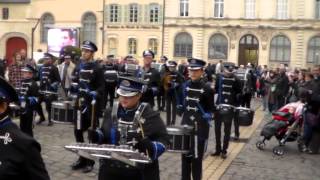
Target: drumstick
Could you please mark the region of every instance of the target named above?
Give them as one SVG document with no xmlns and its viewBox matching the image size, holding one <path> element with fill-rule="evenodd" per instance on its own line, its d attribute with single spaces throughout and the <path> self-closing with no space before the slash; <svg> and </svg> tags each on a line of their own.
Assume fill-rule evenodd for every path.
<svg viewBox="0 0 320 180">
<path fill-rule="evenodd" d="M 91 129 L 94 130 L 95 130 L 96 126 L 95 128 L 96 124 L 95 119 L 95 108 L 96 100 L 94 99 L 93 98 L 91 104 L 92 106 L 91 122 Z M 91 138 L 89 141 L 91 142 Z"/>
</svg>

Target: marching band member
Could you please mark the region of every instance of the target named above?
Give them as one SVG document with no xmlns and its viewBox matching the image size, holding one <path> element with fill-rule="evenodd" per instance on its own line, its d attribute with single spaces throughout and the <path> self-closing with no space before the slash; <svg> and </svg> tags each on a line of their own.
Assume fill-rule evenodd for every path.
<svg viewBox="0 0 320 180">
<path fill-rule="evenodd" d="M 33 137 L 33 133 L 32 129 L 33 123 L 33 112 L 37 109 L 39 109 L 41 105 L 39 104 L 38 99 L 40 95 L 39 91 L 39 87 L 34 79 L 34 75 L 37 71 L 30 65 L 28 65 L 22 69 L 22 73 L 23 79 L 21 83 L 20 97 L 19 98 L 20 100 L 25 102 L 25 107 L 22 108 L 22 112 L 20 116 L 20 128 L 24 133 L 28 134 Z"/>
<path fill-rule="evenodd" d="M 39 77 L 40 81 L 40 90 L 45 92 L 57 92 L 59 84 L 61 81 L 58 69 L 57 67 L 53 65 L 53 55 L 49 53 L 44 53 L 44 63 L 39 72 L 40 73 Z M 44 100 L 46 105 L 46 109 L 48 114 L 48 126 L 52 126 L 53 124 L 51 120 L 51 103 L 58 98 L 57 97 L 57 96 L 53 94 L 44 94 L 41 98 L 40 103 Z M 46 120 L 41 118 L 39 122 L 36 124 L 39 124 Z"/>
<path fill-rule="evenodd" d="M 142 152 L 146 152 L 152 160 L 152 164 L 146 164 L 140 167 L 134 167 L 113 159 L 104 159 L 100 160 L 99 176 L 99 180 L 122 180 L 126 179 L 135 180 L 160 180 L 158 158 L 166 149 L 168 142 L 166 128 L 158 112 L 152 110 L 151 106 L 147 103 L 140 103 L 143 90 L 143 83 L 139 79 L 132 77 L 119 77 L 120 83 L 117 93 L 119 96 L 119 104 L 115 104 L 111 111 L 109 108 L 106 112 L 104 120 L 100 129 L 90 131 L 89 134 L 93 142 L 108 144 L 123 145 L 130 145 Z"/>
<path fill-rule="evenodd" d="M 104 68 L 105 86 L 105 93 L 104 108 L 107 104 L 109 99 L 109 106 L 113 108 L 113 104 L 115 95 L 115 90 L 117 85 L 117 81 L 118 71 L 117 73 L 118 68 L 114 62 L 114 55 L 108 55 L 104 65 L 103 68 Z"/>
<path fill-rule="evenodd" d="M 166 64 L 167 70 L 164 76 L 163 81 L 163 85 L 165 93 L 166 105 L 166 110 L 167 126 L 171 125 L 175 125 L 176 117 L 176 112 L 177 102 L 179 95 L 178 96 L 178 91 L 181 85 L 184 81 L 184 77 L 178 72 L 177 71 L 177 64 L 175 61 L 169 60 Z"/>
<path fill-rule="evenodd" d="M 204 71 L 204 67 L 206 62 L 200 59 L 190 58 L 188 61 L 188 71 L 190 79 L 182 85 L 181 91 L 182 97 L 178 107 L 179 115 L 183 111 L 182 121 L 181 125 L 186 125 L 194 127 L 194 135 L 192 139 L 192 144 L 191 148 L 190 153 L 186 154 L 182 154 L 182 180 L 191 180 L 191 175 L 193 180 L 201 180 L 202 176 L 202 164 L 203 156 L 206 150 L 208 136 L 209 136 L 210 121 L 212 120 L 212 113 L 214 110 L 214 92 L 209 83 L 206 83 L 203 78 Z"/>
<path fill-rule="evenodd" d="M 9 108 L 9 103 L 15 102 L 19 102 L 18 96 L 16 92 L 13 87 L 2 78 L 0 78 L 0 145 L 0 179 L 7 180 L 14 180 L 18 179 L 29 180 L 48 180 L 50 179 L 44 163 L 40 153 L 41 149 L 40 144 L 36 140 L 31 137 L 20 131 L 18 127 L 14 124 L 9 116 L 10 109 Z"/>
<path fill-rule="evenodd" d="M 143 52 L 143 60 L 144 64 L 142 68 L 140 68 L 140 70 L 138 74 L 138 77 L 145 81 L 147 81 L 147 85 L 148 84 L 146 92 L 143 93 L 141 100 L 142 102 L 146 102 L 150 104 L 152 108 L 153 106 L 154 108 L 154 97 L 158 95 L 159 91 L 160 77 L 160 73 L 155 69 L 151 67 L 152 60 L 154 59 L 154 54 L 152 51 L 148 50 L 147 50 Z"/>
<path fill-rule="evenodd" d="M 94 125 L 102 111 L 101 106 L 101 101 L 103 97 L 105 87 L 105 83 L 103 74 L 103 70 L 99 63 L 93 60 L 94 54 L 98 49 L 95 44 L 89 41 L 84 41 L 81 48 L 82 50 L 82 61 L 79 65 L 75 70 L 74 75 L 74 81 L 78 83 L 78 97 L 77 102 L 75 107 L 78 115 L 75 125 L 74 133 L 76 142 L 84 142 L 83 134 L 92 124 Z M 92 171 L 94 165 L 94 161 L 81 156 L 76 162 L 71 165 L 72 169 L 75 170 L 83 168 L 82 171 L 85 173 Z M 91 104 L 95 102 L 95 104 Z"/>
</svg>

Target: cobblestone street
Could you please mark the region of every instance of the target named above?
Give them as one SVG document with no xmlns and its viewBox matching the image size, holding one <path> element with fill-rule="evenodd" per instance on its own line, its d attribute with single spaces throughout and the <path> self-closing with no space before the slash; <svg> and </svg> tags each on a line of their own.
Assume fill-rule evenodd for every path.
<svg viewBox="0 0 320 180">
<path fill-rule="evenodd" d="M 204 164 L 204 175 L 209 173 L 205 171 L 212 171 L 212 166 L 217 166 L 214 171 L 221 171 L 222 179 L 226 180 L 230 179 L 295 179 L 299 180 L 306 179 L 317 179 L 320 175 L 318 170 L 320 166 L 318 162 L 320 159 L 319 155 L 307 155 L 298 153 L 295 142 L 288 144 L 286 154 L 282 157 L 273 156 L 272 147 L 278 144 L 274 139 L 267 143 L 267 147 L 265 151 L 260 151 L 254 146 L 259 136 L 260 130 L 267 118 L 265 117 L 257 130 L 253 134 L 252 138 L 248 139 L 248 143 L 244 145 L 243 149 L 239 149 L 240 154 L 235 154 L 238 143 L 231 143 L 230 148 L 230 155 L 226 161 L 230 161 L 230 166 L 224 167 L 224 161 L 220 158 L 213 158 L 207 155 L 214 150 L 214 134 L 213 127 L 211 127 L 209 143 L 206 156 L 207 158 Z M 73 125 L 60 124 L 56 124 L 52 127 L 48 127 L 45 122 L 43 125 L 36 126 L 34 130 L 36 139 L 41 143 L 43 157 L 50 175 L 53 180 L 92 180 L 97 179 L 98 162 L 96 162 L 94 171 L 85 175 L 80 171 L 72 171 L 70 166 L 77 158 L 76 154 L 70 152 L 64 149 L 64 145 L 74 142 L 73 129 Z M 181 166 L 180 154 L 168 153 L 161 155 L 160 161 L 161 179 L 166 180 L 180 180 Z M 204 179 L 219 179 L 220 175 L 215 176 L 213 172 L 213 175 L 204 177 Z M 253 107 L 258 108 L 259 102 L 255 102 Z M 161 116 L 164 117 L 165 113 L 161 112 Z M 207 163 L 210 159 L 213 163 Z M 256 113 L 261 110 L 259 108 Z M 245 131 L 241 128 L 241 132 Z M 259 113 L 264 115 L 264 112 Z"/>
</svg>

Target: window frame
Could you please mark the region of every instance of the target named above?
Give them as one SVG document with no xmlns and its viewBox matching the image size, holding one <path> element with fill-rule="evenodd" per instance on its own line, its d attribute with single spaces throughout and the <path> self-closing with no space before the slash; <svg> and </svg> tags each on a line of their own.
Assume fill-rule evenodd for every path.
<svg viewBox="0 0 320 180">
<path fill-rule="evenodd" d="M 276 18 L 280 20 L 283 20 L 288 19 L 288 0 L 277 0 L 276 7 Z"/>
<path fill-rule="evenodd" d="M 245 18 L 248 19 L 254 19 L 256 17 L 256 13 L 255 11 L 256 1 L 254 0 L 245 0 Z"/>
<path fill-rule="evenodd" d="M 224 18 L 224 0 L 214 0 L 214 18 Z"/>
<path fill-rule="evenodd" d="M 307 51 L 307 58 L 306 60 L 308 64 L 313 64 L 315 65 L 320 64 L 320 36 L 318 35 L 319 36 L 315 36 L 311 38 L 308 42 Z M 310 59 L 310 54 L 312 54 L 312 61 L 310 61 L 311 57 Z"/>
<path fill-rule="evenodd" d="M 189 0 L 180 0 L 179 9 L 180 7 L 179 16 L 182 17 L 188 17 L 189 15 Z"/>
<path fill-rule="evenodd" d="M 117 4 L 110 4 L 110 5 L 109 11 L 110 10 L 109 14 L 110 12 L 109 17 L 109 22 L 114 23 L 119 22 L 119 5 Z"/>
<path fill-rule="evenodd" d="M 128 41 L 128 54 L 135 55 L 137 54 L 137 39 L 135 38 L 129 38 Z"/>
<path fill-rule="evenodd" d="M 82 28 L 82 39 L 84 40 L 88 40 L 94 42 L 92 43 L 96 43 L 97 39 L 97 18 L 95 14 L 91 12 L 87 12 L 83 14 L 81 22 Z M 93 19 L 88 19 L 91 18 Z M 85 34 L 88 33 L 90 34 Z M 91 38 L 88 38 L 89 37 Z"/>
<path fill-rule="evenodd" d="M 139 12 L 139 8 L 138 4 L 134 3 L 133 4 L 129 4 L 129 22 L 132 23 L 136 23 L 138 22 Z"/>
<path fill-rule="evenodd" d="M 227 60 L 228 58 L 228 48 L 229 48 L 228 44 L 228 40 L 226 36 L 220 33 L 216 33 L 211 36 L 208 42 L 208 59 L 222 59 Z M 223 49 L 221 50 L 226 52 L 223 52 L 225 56 L 224 58 L 218 57 L 215 54 L 216 50 L 214 49 Z M 220 38 L 220 40 L 222 40 L 220 44 L 215 44 L 215 39 L 218 39 L 216 38 Z M 213 53 L 210 52 L 213 51 Z M 219 52 L 221 51 L 216 51 Z M 226 42 L 223 42 L 224 41 Z"/>
<path fill-rule="evenodd" d="M 185 32 L 180 32 L 175 36 L 174 43 L 174 57 L 192 57 L 193 51 L 193 39 L 191 35 L 189 33 Z M 179 41 L 190 41 L 185 44 L 179 43 L 177 42 L 179 37 L 180 38 Z M 184 40 L 183 39 L 183 38 L 187 38 Z M 185 37 L 182 36 L 185 35 Z M 189 38 L 191 39 L 188 39 Z"/>
<path fill-rule="evenodd" d="M 290 62 L 291 60 L 291 41 L 287 36 L 283 35 L 276 35 L 278 36 L 274 36 L 270 42 L 269 60 L 271 62 Z M 279 59 L 278 60 L 279 53 L 281 57 L 281 53 L 282 55 L 283 56 Z M 288 59 L 286 61 L 286 55 L 288 55 Z M 286 44 L 286 39 L 288 42 L 288 44 Z M 280 38 L 284 38 L 282 40 L 282 42 Z M 272 60 L 273 56 L 275 57 L 274 60 L 273 58 Z M 280 44 L 278 43 L 281 42 Z M 274 42 L 275 40 L 275 44 Z M 274 55 L 273 54 L 274 52 Z"/>
<path fill-rule="evenodd" d="M 48 41 L 48 28 L 49 30 L 48 26 L 56 24 L 55 23 L 55 19 L 53 15 L 54 14 L 52 14 L 48 12 L 42 15 L 40 21 L 41 19 L 40 35 L 40 43 L 47 43 Z M 49 17 L 51 18 L 48 18 Z"/>
<path fill-rule="evenodd" d="M 149 7 L 149 22 L 152 23 L 159 23 L 160 9 L 160 5 L 158 4 L 150 4 Z"/>
</svg>

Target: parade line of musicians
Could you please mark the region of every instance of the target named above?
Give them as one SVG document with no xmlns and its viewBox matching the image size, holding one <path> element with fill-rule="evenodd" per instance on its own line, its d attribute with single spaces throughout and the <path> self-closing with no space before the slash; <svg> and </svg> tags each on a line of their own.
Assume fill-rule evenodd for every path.
<svg viewBox="0 0 320 180">
<path fill-rule="evenodd" d="M 43 65 L 37 71 L 31 63 L 21 67 L 21 82 L 16 82 L 12 87 L 4 78 L 0 78 L 0 180 L 14 179 L 35 180 L 50 179 L 40 153 L 40 144 L 33 139 L 33 121 L 35 112 L 40 116 L 37 125 L 48 121 L 49 126 L 53 125 L 51 110 L 52 103 L 58 101 L 59 88 L 63 90 L 64 98 L 73 97 L 74 107 L 78 117 L 73 119 L 75 140 L 80 143 L 87 141 L 84 132 L 88 131 L 88 139 L 89 143 L 102 144 L 129 145 L 148 155 L 152 162 L 136 166 L 131 166 L 121 161 L 110 159 L 100 159 L 98 180 L 117 180 L 155 180 L 160 179 L 158 158 L 167 150 L 174 148 L 166 127 L 177 127 L 183 134 L 184 130 L 191 134 L 187 153 L 182 153 L 181 157 L 182 163 L 182 180 L 202 180 L 202 160 L 207 147 L 210 125 L 213 119 L 216 141 L 216 150 L 211 155 L 227 158 L 232 122 L 235 126 L 235 140 L 239 140 L 239 123 L 233 119 L 234 109 L 223 115 L 218 113 L 221 104 L 228 108 L 243 105 L 249 109 L 255 81 L 250 70 L 252 68 L 250 63 L 241 76 L 245 83 L 233 73 L 233 66 L 226 67 L 217 77 L 213 84 L 212 74 L 205 71 L 206 61 L 195 58 L 189 58 L 187 64 L 178 66 L 174 60 L 168 60 L 165 56 L 161 57 L 161 67 L 154 67 L 154 53 L 149 50 L 143 51 L 143 67 L 139 66 L 136 60 L 131 56 L 127 56 L 121 64 L 115 63 L 112 55 L 108 56 L 106 61 L 102 63 L 94 60 L 94 54 L 98 49 L 95 44 L 89 41 L 84 41 L 81 47 L 82 55 L 78 63 L 74 61 L 74 53 L 66 52 L 61 55 L 63 62 L 55 67 L 53 63 L 53 56 L 45 52 Z M 78 159 L 71 165 L 72 170 L 81 170 L 85 173 L 92 171 L 95 161 L 87 157 L 79 155 Z M 14 103 L 20 106 L 20 128 L 11 121 L 12 108 Z M 48 117 L 46 120 L 41 106 L 44 101 Z M 162 121 L 159 111 L 166 111 L 166 119 Z M 176 124 L 176 115 L 183 117 L 181 123 Z M 221 130 L 224 126 L 224 136 L 221 142 Z M 118 97 L 118 101 L 114 101 L 115 93 Z M 16 59 L 21 59 L 21 55 L 17 54 Z M 137 119 L 140 126 L 135 126 Z M 218 66 L 215 71 L 220 71 Z M 216 93 L 218 99 L 214 99 Z M 241 98 L 241 104 L 237 104 Z"/>
</svg>

